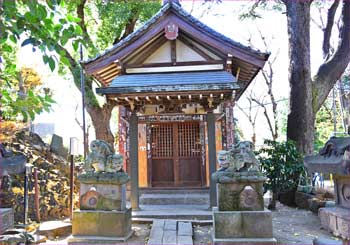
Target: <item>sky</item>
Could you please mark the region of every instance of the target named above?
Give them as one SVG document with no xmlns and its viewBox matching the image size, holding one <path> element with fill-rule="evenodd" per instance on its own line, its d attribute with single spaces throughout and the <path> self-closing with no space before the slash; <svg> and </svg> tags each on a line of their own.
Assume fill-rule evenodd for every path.
<svg viewBox="0 0 350 245">
<path fill-rule="evenodd" d="M 277 56 L 274 66 L 274 70 L 275 78 L 273 90 L 277 100 L 281 100 L 278 106 L 279 111 L 287 113 L 287 100 L 289 92 L 288 77 L 288 46 L 286 16 L 283 12 L 277 11 L 267 11 L 263 12 L 262 17 L 256 20 L 245 20 L 243 21 L 239 19 L 240 14 L 252 4 L 252 1 L 236 1 L 224 0 L 219 4 L 207 4 L 203 5 L 201 1 L 186 0 L 181 2 L 183 8 L 188 11 L 192 11 L 192 15 L 198 18 L 203 22 L 219 32 L 236 41 L 249 46 L 248 38 L 254 46 L 262 51 L 271 53 L 270 59 Z M 64 136 L 64 141 L 68 146 L 69 137 L 73 137 L 82 138 L 82 133 L 76 120 L 81 121 L 81 96 L 78 90 L 70 80 L 70 77 L 63 78 L 58 75 L 56 71 L 52 73 L 47 66 L 43 64 L 41 54 L 38 52 L 33 53 L 29 46 L 26 46 L 19 51 L 19 58 L 21 65 L 35 68 L 41 75 L 45 82 L 45 86 L 49 86 L 53 92 L 54 98 L 57 102 L 50 113 L 43 113 L 36 118 L 34 124 L 47 123 L 55 125 L 54 133 Z M 322 36 L 322 31 L 312 23 L 311 28 L 311 56 L 312 72 L 315 73 L 322 60 L 321 44 Z M 250 139 L 252 132 L 249 122 L 243 113 L 236 106 L 235 111 L 235 116 L 238 120 L 238 125 L 243 132 L 246 140 Z M 260 114 L 257 119 L 257 144 L 262 144 L 264 138 L 270 137 L 266 121 Z M 265 93 L 266 88 L 260 74 L 251 85 L 249 89 L 253 89 L 254 93 L 258 96 Z M 244 110 L 247 111 L 248 104 L 243 95 L 237 104 Z M 261 39 L 261 34 L 268 44 L 267 51 Z M 319 13 L 314 10 L 315 21 L 319 21 Z M 90 136 L 94 134 L 91 128 Z"/>
</svg>

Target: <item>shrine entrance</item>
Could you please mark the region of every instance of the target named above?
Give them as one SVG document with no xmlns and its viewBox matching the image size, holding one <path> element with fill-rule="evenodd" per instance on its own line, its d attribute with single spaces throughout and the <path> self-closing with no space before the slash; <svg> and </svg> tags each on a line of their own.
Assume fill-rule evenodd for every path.
<svg viewBox="0 0 350 245">
<path fill-rule="evenodd" d="M 118 142 L 119 152 L 125 156 L 125 166 L 131 178 L 130 189 L 131 206 L 135 210 L 139 208 L 139 188 L 170 188 L 209 187 L 210 197 L 210 206 L 216 206 L 216 185 L 209 177 L 217 170 L 216 151 L 231 148 L 234 143 L 234 127 L 233 106 L 263 66 L 269 55 L 244 46 L 219 33 L 193 17 L 182 8 L 178 1 L 166 1 L 158 13 L 137 30 L 100 55 L 83 63 L 84 71 L 100 83 L 100 87 L 96 89 L 97 93 L 104 96 L 109 107 L 119 106 L 118 121 Z"/>
<path fill-rule="evenodd" d="M 149 178 L 151 182 L 152 187 L 199 187 L 203 186 L 205 170 L 202 158 L 202 146 L 200 136 L 200 127 L 199 122 L 177 122 L 173 123 L 159 123 L 150 125 L 151 129 L 150 146 L 151 144 L 151 158 L 148 163 L 151 169 Z"/>
</svg>

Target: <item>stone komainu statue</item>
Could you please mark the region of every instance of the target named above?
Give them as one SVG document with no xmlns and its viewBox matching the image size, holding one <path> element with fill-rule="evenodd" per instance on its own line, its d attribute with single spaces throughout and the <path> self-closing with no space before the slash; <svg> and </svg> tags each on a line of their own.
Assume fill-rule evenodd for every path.
<svg viewBox="0 0 350 245">
<path fill-rule="evenodd" d="M 115 154 L 113 149 L 107 142 L 100 140 L 93 140 L 90 145 L 90 152 L 87 157 L 84 168 L 86 172 L 108 172 L 112 173 L 117 172 L 123 172 L 123 156 L 119 154 Z"/>
<path fill-rule="evenodd" d="M 234 146 L 231 150 L 227 151 L 218 151 L 218 162 L 220 167 L 219 171 L 231 171 L 235 172 L 254 171 L 259 171 L 259 162 L 256 158 L 253 152 L 253 144 L 248 141 L 241 141 Z"/>
</svg>

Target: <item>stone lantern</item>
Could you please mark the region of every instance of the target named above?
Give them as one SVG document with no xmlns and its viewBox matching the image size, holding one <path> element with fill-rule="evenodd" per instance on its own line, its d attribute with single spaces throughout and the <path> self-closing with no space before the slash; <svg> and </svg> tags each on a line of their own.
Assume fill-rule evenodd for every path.
<svg viewBox="0 0 350 245">
<path fill-rule="evenodd" d="M 322 226 L 333 233 L 334 235 L 342 237 L 344 239 L 350 240 L 350 137 L 334 137 L 327 141 L 324 147 L 320 150 L 319 154 L 312 156 L 308 156 L 304 158 L 304 164 L 309 173 L 320 172 L 326 174 L 334 174 L 334 187 L 336 206 L 334 207 L 327 207 L 319 209 L 319 218 L 320 216 Z"/>
</svg>

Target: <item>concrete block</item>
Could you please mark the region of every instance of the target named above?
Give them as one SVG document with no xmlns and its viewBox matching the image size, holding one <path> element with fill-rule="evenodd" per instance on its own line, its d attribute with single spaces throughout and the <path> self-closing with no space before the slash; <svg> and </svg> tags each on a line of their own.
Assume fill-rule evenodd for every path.
<svg viewBox="0 0 350 245">
<path fill-rule="evenodd" d="M 0 234 L 2 234 L 8 229 L 10 229 L 14 227 L 14 216 L 13 209 L 11 208 L 0 208 Z"/>
<path fill-rule="evenodd" d="M 95 236 L 118 237 L 124 237 L 128 235 L 131 230 L 131 209 L 128 209 L 124 211 L 91 211 L 81 210 L 73 212 L 72 228 L 73 226 L 72 233 L 75 236 Z"/>
<path fill-rule="evenodd" d="M 188 236 L 192 237 L 193 233 L 192 223 L 190 222 L 178 222 L 178 236 Z"/>
<path fill-rule="evenodd" d="M 277 244 L 277 243 L 276 239 L 272 238 L 260 238 L 256 239 L 252 238 L 234 238 L 232 239 L 213 239 L 213 244 L 218 245 L 230 245 L 234 244 L 241 245 L 272 245 Z"/>
<path fill-rule="evenodd" d="M 164 229 L 165 230 L 176 231 L 177 229 L 177 221 L 175 220 L 165 220 Z"/>
<path fill-rule="evenodd" d="M 173 230 L 165 230 L 163 234 L 163 244 L 177 244 L 177 238 L 176 229 L 175 231 Z"/>
<path fill-rule="evenodd" d="M 348 209 L 340 207 L 335 207 L 331 208 L 323 208 L 319 209 L 319 216 L 321 221 L 321 225 L 326 229 L 334 234 L 334 235 L 342 237 L 343 239 L 347 239 L 350 240 L 350 209 Z"/>
<path fill-rule="evenodd" d="M 213 216 L 213 228 L 215 236 L 215 238 L 233 238 L 242 237 L 244 236 L 244 232 L 242 222 L 242 217 L 241 212 L 237 211 L 223 211 L 225 212 L 218 211 L 214 211 Z"/>
<path fill-rule="evenodd" d="M 249 238 L 271 238 L 273 237 L 272 216 L 271 211 L 265 209 L 264 211 L 246 211 L 242 212 L 242 214 L 244 237 Z"/>
<path fill-rule="evenodd" d="M 178 236 L 177 239 L 177 244 L 182 245 L 180 244 L 187 245 L 193 245 L 193 241 L 192 236 Z"/>
</svg>

